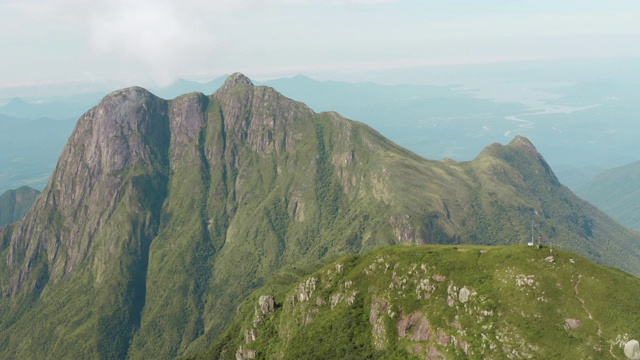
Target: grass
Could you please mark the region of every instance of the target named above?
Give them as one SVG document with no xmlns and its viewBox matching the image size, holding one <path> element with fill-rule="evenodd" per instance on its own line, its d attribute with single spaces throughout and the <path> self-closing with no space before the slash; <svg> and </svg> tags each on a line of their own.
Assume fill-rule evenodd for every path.
<svg viewBox="0 0 640 360">
<path fill-rule="evenodd" d="M 473 162 L 429 161 L 397 146 L 367 126 L 341 118 L 335 113 L 314 114 L 303 104 L 290 101 L 268 88 L 239 85 L 208 98 L 194 93 L 169 102 L 137 104 L 141 113 L 150 113 L 154 131 L 134 137 L 150 150 L 131 166 L 88 182 L 80 175 L 54 182 L 45 192 L 47 200 L 22 223 L 0 229 L 3 259 L 0 263 L 0 280 L 4 291 L 12 290 L 23 267 L 31 266 L 19 291 L 0 301 L 0 357 L 40 358 L 44 353 L 54 357 L 170 358 L 202 352 L 221 335 L 235 355 L 238 333 L 224 333 L 226 328 L 239 330 L 244 324 L 231 325 L 239 304 L 257 289 L 272 283 L 271 276 L 280 269 L 289 269 L 279 279 L 285 283 L 300 274 L 297 270 L 322 259 L 372 251 L 374 257 L 385 252 L 404 268 L 424 257 L 450 271 L 445 275 L 459 286 L 469 283 L 490 297 L 499 292 L 491 266 L 497 264 L 519 265 L 524 259 L 505 250 L 503 258 L 483 264 L 495 251 L 479 256 L 478 251 L 412 247 L 376 252 L 379 247 L 395 244 L 513 244 L 528 241 L 532 217 L 539 232 L 561 247 L 640 275 L 638 234 L 619 226 L 559 185 L 535 150 L 518 143 L 490 147 Z M 299 343 L 335 329 L 351 334 L 355 342 L 336 348 L 351 354 L 378 354 L 370 349 L 372 337 L 361 320 L 368 318 L 372 295 L 362 286 L 355 313 L 340 304 L 326 321 L 320 319 L 300 334 Z M 382 291 L 390 286 L 389 272 L 371 284 L 392 301 L 393 312 L 421 310 L 414 299 Z M 433 304 L 444 316 L 429 321 L 443 327 L 451 325 L 455 311 L 444 303 Z M 71 195 L 57 188 L 90 186 L 89 193 L 79 193 L 77 202 L 54 203 Z M 408 339 L 389 343 L 388 355 L 407 356 Z M 306 349 L 265 342 L 264 346 L 303 357 Z M 325 308 L 331 291 L 344 285 L 323 275 Z M 303 311 L 283 299 L 277 298 L 280 310 Z M 498 299 L 481 303 L 485 310 L 499 309 L 503 300 Z M 285 320 L 269 330 L 275 334 L 296 324 Z M 505 334 L 520 323 L 494 321 Z M 329 356 L 337 349 L 322 343 L 316 350 Z M 348 272 L 356 284 L 365 283 L 362 273 Z M 538 330 L 523 334 L 530 338 L 548 338 Z M 355 270 L 368 255 L 344 265 Z M 389 334 L 394 335 L 393 320 L 384 318 Z M 65 158 L 60 163 L 81 163 L 85 159 Z M 186 125 L 169 133 L 170 127 L 182 122 Z M 439 349 L 459 356 L 459 349 Z M 585 320 L 583 329 L 593 329 L 593 323 Z M 346 324 L 333 324 L 340 318 L 350 319 Z M 89 117 L 78 125 L 90 128 Z M 471 319 L 460 319 L 461 325 L 471 324 Z M 78 149 L 85 145 L 77 135 Z M 186 109 L 179 118 L 175 109 Z M 580 284 L 591 284 L 585 276 Z M 573 301 L 574 312 L 581 308 Z M 469 272 L 474 266 L 483 271 Z"/>
<path fill-rule="evenodd" d="M 623 356 L 621 339 L 640 335 L 640 327 L 635 320 L 640 313 L 635 296 L 640 288 L 640 280 L 617 270 L 598 265 L 574 254 L 556 249 L 553 253 L 554 262 L 547 261 L 549 249 L 524 246 L 494 247 L 464 245 L 460 246 L 397 246 L 384 248 L 361 255 L 343 258 L 311 274 L 299 273 L 295 276 L 275 276 L 273 281 L 250 296 L 240 307 L 235 320 L 209 351 L 195 358 L 233 358 L 238 347 L 255 350 L 260 358 L 278 359 L 383 358 L 420 358 L 414 351 L 417 344 L 424 349 L 432 348 L 451 358 L 503 358 L 507 352 L 533 358 L 606 358 Z M 430 337 L 427 341 L 415 341 L 398 335 L 397 324 L 402 316 L 418 312 L 428 320 Z M 386 340 L 382 349 L 376 348 L 370 317 L 374 300 L 383 299 L 388 305 L 388 312 L 383 314 Z M 276 310 L 261 323 L 254 325 L 256 301 L 261 295 L 273 295 L 276 302 Z M 317 286 L 309 301 L 297 301 L 300 284 L 310 278 L 317 278 Z M 473 294 L 466 304 L 459 300 L 458 291 L 454 292 L 454 305 L 449 304 L 451 297 L 447 290 L 452 286 L 469 289 Z M 428 279 L 433 287 L 428 298 L 417 298 L 416 286 Z M 351 305 L 342 300 L 333 306 L 330 299 L 339 293 L 356 295 Z M 441 333 L 467 344 L 466 351 L 452 342 L 437 343 Z M 242 334 L 253 327 L 257 328 L 258 340 L 247 344 Z M 565 328 L 566 319 L 577 319 L 581 323 L 577 329 Z M 444 277 L 442 282 L 435 281 L 433 275 Z"/>
</svg>

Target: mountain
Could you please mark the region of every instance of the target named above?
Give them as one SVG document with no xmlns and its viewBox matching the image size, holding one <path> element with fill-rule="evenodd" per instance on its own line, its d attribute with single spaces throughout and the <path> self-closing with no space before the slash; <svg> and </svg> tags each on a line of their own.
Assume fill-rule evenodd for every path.
<svg viewBox="0 0 640 360">
<path fill-rule="evenodd" d="M 557 166 L 553 166 L 554 172 L 561 182 L 575 192 L 578 192 L 578 189 L 584 185 L 590 182 L 599 174 L 606 170 L 606 168 L 595 166 L 591 166 L 579 167 L 567 165 L 561 165 Z"/>
<path fill-rule="evenodd" d="M 525 358 L 548 359 L 625 358 L 624 348 L 629 339 L 639 335 L 637 295 L 640 290 L 640 279 L 616 270 L 598 265 L 569 252 L 517 245 L 506 247 L 463 246 L 395 246 L 344 258 L 311 273 L 306 269 L 286 269 L 278 273 L 264 286 L 253 293 L 239 308 L 235 319 L 210 350 L 192 359 L 431 359 L 486 358 L 511 359 Z"/>
<path fill-rule="evenodd" d="M 581 186 L 576 189 L 576 193 L 601 209 L 622 224 L 640 231 L 640 160 L 627 165 L 607 170 L 602 172 L 592 180 Z"/>
<path fill-rule="evenodd" d="M 482 99 L 454 87 L 418 85 L 383 85 L 372 83 L 351 83 L 336 81 L 319 81 L 303 76 L 265 81 L 265 85 L 271 86 L 286 96 L 295 98 L 306 103 L 315 111 L 335 111 L 349 118 L 364 122 L 395 142 L 423 156 L 436 159 L 451 158 L 462 160 L 472 159 L 487 144 L 504 140 L 506 132 L 518 129 L 514 122 L 505 120 L 506 116 L 525 113 L 530 110 L 528 106 L 511 102 L 501 102 L 488 99 Z"/>
<path fill-rule="evenodd" d="M 183 94 L 193 92 L 200 92 L 209 94 L 214 92 L 225 83 L 227 76 L 222 76 L 205 83 L 180 79 L 177 80 L 165 87 L 154 89 L 153 91 L 156 95 L 166 99 L 172 99 Z"/>
<path fill-rule="evenodd" d="M 465 243 L 491 245 L 522 243 L 530 239 L 532 230 L 553 244 L 632 273 L 640 275 L 640 234 L 623 227 L 561 185 L 537 149 L 524 137 L 516 137 L 507 145 L 491 144 L 471 162 L 430 161 L 394 144 L 366 125 L 346 119 L 334 112 L 316 113 L 304 104 L 286 98 L 269 87 L 255 87 L 247 77 L 234 73 L 212 96 L 191 93 L 166 101 L 137 86 L 113 92 L 80 118 L 47 185 L 24 220 L 0 229 L 0 284 L 3 296 L 0 305 L 0 358 L 101 358 L 162 359 L 205 351 L 232 319 L 239 302 L 264 283 L 272 272 L 287 265 L 300 266 L 331 256 L 359 253 L 392 244 L 450 244 Z"/>
<path fill-rule="evenodd" d="M 264 83 L 283 93 L 306 103 L 316 111 L 334 110 L 349 118 L 365 122 L 396 143 L 428 158 L 470 160 L 488 143 L 501 142 L 516 135 L 526 136 L 535 143 L 555 169 L 560 166 L 579 168 L 590 174 L 590 168 L 618 166 L 635 160 L 633 154 L 640 153 L 640 145 L 636 140 L 640 134 L 635 115 L 639 112 L 640 87 L 637 83 L 607 79 L 583 82 L 574 79 L 562 85 L 548 77 L 548 84 L 541 87 L 540 77 L 531 76 L 530 70 L 537 66 L 531 64 L 529 71 L 518 70 L 508 75 L 495 73 L 490 75 L 477 67 L 456 67 L 457 75 L 448 72 L 450 79 L 443 83 L 454 84 L 458 81 L 469 84 L 473 78 L 474 86 L 420 86 L 402 85 L 392 86 L 369 83 L 350 83 L 331 81 L 318 81 L 302 76 L 272 80 Z M 574 173 L 556 172 L 562 183 L 573 189 L 579 181 Z M 414 70 L 412 82 L 428 79 L 432 81 L 442 75 L 433 73 L 417 75 Z M 494 80 L 480 80 L 487 75 Z"/>
<path fill-rule="evenodd" d="M 11 117 L 23 119 L 35 120 L 43 118 L 59 120 L 77 119 L 88 108 L 95 105 L 100 98 L 105 94 L 103 93 L 93 93 L 43 100 L 37 100 L 37 102 L 28 102 L 20 98 L 14 98 L 8 103 L 0 107 L 0 113 Z"/>
<path fill-rule="evenodd" d="M 9 190 L 0 195 L 0 227 L 18 221 L 28 212 L 39 193 L 39 191 L 26 186 L 15 190 Z"/>
</svg>

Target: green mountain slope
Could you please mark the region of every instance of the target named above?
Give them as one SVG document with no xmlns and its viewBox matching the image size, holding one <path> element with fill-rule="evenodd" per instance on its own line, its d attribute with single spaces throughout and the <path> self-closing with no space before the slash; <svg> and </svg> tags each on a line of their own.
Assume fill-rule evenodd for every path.
<svg viewBox="0 0 640 360">
<path fill-rule="evenodd" d="M 624 166 L 604 171 L 588 183 L 576 189 L 576 193 L 593 204 L 604 211 L 622 224 L 637 230 L 640 229 L 640 161 L 638 161 Z"/>
<path fill-rule="evenodd" d="M 0 358 L 104 358 L 161 359 L 203 352 L 231 321 L 238 303 L 265 282 L 272 272 L 286 265 L 298 266 L 341 254 L 359 253 L 390 244 L 510 244 L 527 242 L 532 228 L 546 240 L 603 263 L 640 275 L 640 234 L 622 227 L 560 185 L 541 155 L 526 138 L 518 137 L 506 146 L 492 144 L 472 162 L 429 161 L 392 143 L 367 126 L 330 112 L 317 114 L 303 104 L 284 97 L 271 88 L 255 86 L 242 74 L 234 74 L 211 96 L 191 92 L 167 102 L 138 87 L 113 92 L 81 117 L 50 181 L 24 220 L 0 230 L 0 285 L 4 296 L 0 301 Z"/>
<path fill-rule="evenodd" d="M 526 358 L 547 359 L 624 358 L 623 349 L 629 338 L 640 336 L 640 327 L 636 320 L 640 313 L 637 303 L 640 280 L 620 271 L 601 266 L 568 252 L 520 245 L 507 247 L 464 246 L 395 246 L 341 259 L 311 274 L 291 269 L 283 271 L 243 302 L 234 321 L 209 351 L 193 358 L 202 359 L 396 359 L 486 358 L 501 359 Z"/>
<path fill-rule="evenodd" d="M 0 197 L 0 227 L 20 220 L 28 212 L 40 191 L 26 186 L 17 189 L 4 192 Z"/>
</svg>

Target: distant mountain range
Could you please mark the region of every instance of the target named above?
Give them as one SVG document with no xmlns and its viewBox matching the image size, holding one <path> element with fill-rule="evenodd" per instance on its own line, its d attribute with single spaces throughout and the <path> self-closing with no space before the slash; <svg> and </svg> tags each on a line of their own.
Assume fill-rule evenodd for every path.
<svg viewBox="0 0 640 360">
<path fill-rule="evenodd" d="M 105 93 L 98 93 L 96 94 L 88 94 L 65 97 L 52 100 L 36 102 L 28 102 L 20 98 L 14 98 L 6 104 L 0 107 L 0 113 L 10 117 L 16 118 L 33 120 L 44 119 L 67 120 L 71 119 L 76 120 L 88 108 L 94 106 Z"/>
<path fill-rule="evenodd" d="M 516 135 L 528 136 L 543 151 L 563 183 L 574 189 L 591 179 L 594 169 L 600 170 L 637 161 L 640 145 L 636 140 L 640 134 L 634 115 L 639 111 L 640 85 L 613 80 L 603 80 L 580 83 L 570 86 L 557 86 L 544 91 L 555 94 L 555 98 L 548 98 L 533 107 L 529 103 L 507 102 L 478 95 L 478 89 L 464 89 L 458 86 L 399 85 L 393 86 L 370 83 L 350 83 L 334 81 L 319 81 L 303 76 L 263 82 L 288 96 L 306 103 L 316 111 L 336 111 L 351 119 L 366 122 L 397 143 L 423 156 L 436 159 L 451 158 L 459 161 L 472 159 L 488 143 L 509 141 Z M 15 99 L 0 108 L 0 113 L 15 119 L 34 119 L 49 118 L 74 122 L 86 109 L 98 103 L 105 93 L 93 93 L 79 96 Z M 43 174 L 50 174 L 55 164 L 46 154 L 33 152 L 24 158 L 33 163 L 47 163 L 35 177 L 29 169 L 25 174 L 18 167 L 11 171 L 12 179 L 0 176 L 0 191 L 30 185 L 40 189 L 44 186 Z M 210 94 L 222 85 L 224 77 L 203 83 L 181 79 L 167 87 L 152 89 L 153 93 L 165 99 L 172 99 L 182 94 L 195 91 Z M 62 136 L 34 127 L 33 134 L 50 134 L 38 144 L 52 148 L 57 156 L 72 128 L 66 126 Z M 0 132 L 14 138 L 23 138 L 18 134 L 13 134 L 0 123 Z M 0 154 L 13 150 L 0 143 Z M 0 169 L 12 167 L 5 161 L 0 160 Z"/>
<path fill-rule="evenodd" d="M 601 209 L 617 220 L 622 224 L 640 231 L 640 161 L 620 167 L 607 170 L 601 173 L 592 180 L 581 186 L 576 189 L 576 193 Z"/>
<path fill-rule="evenodd" d="M 0 358 L 54 358 L 165 359 L 207 352 L 233 320 L 241 301 L 269 280 L 273 272 L 284 267 L 298 267 L 348 254 L 361 254 L 386 245 L 463 244 L 501 245 L 526 243 L 539 236 L 542 241 L 636 275 L 640 274 L 640 233 L 629 230 L 580 199 L 560 183 L 545 160 L 528 139 L 517 135 L 508 145 L 490 144 L 473 161 L 429 160 L 399 146 L 365 124 L 347 119 L 334 112 L 318 113 L 266 86 L 256 86 L 243 74 L 232 74 L 214 94 L 190 93 L 166 101 L 139 87 L 113 91 L 80 118 L 50 179 L 23 221 L 0 228 L 0 288 Z M 577 305 L 565 318 L 583 321 L 578 348 L 589 335 L 605 354 L 619 328 L 597 331 Z M 455 280 L 455 262 L 443 276 L 458 290 L 467 285 L 474 302 L 495 291 L 497 283 L 484 287 L 480 274 L 473 281 Z M 530 253 L 521 252 L 502 264 L 519 263 L 512 276 L 528 276 L 545 262 L 523 263 Z M 577 297 L 566 300 L 576 306 L 584 290 L 577 278 L 563 277 L 560 287 L 575 286 Z M 583 268 L 584 283 L 594 288 L 601 277 Z M 370 302 L 362 302 L 356 316 L 370 316 Z M 552 316 L 556 331 L 563 331 L 564 314 Z M 615 270 L 622 288 L 631 278 Z M 397 320 L 376 315 L 373 326 L 379 318 L 390 327 Z M 554 282 L 547 282 L 549 298 L 556 299 Z M 496 331 L 507 332 L 510 324 L 496 323 Z M 407 306 L 401 316 L 423 310 Z M 478 310 L 500 310 L 489 302 Z M 619 298 L 606 287 L 613 303 Z M 570 309 L 551 303 L 549 309 Z M 466 253 L 479 260 L 480 251 Z M 468 326 L 466 314 L 460 325 Z"/>
<path fill-rule="evenodd" d="M 75 125 L 76 120 L 55 120 L 42 118 L 33 120 L 13 118 L 0 114 L 0 193 L 11 189 L 15 189 L 24 186 L 29 186 L 41 190 L 47 182 L 56 165 L 57 160 L 68 137 Z"/>
<path fill-rule="evenodd" d="M 37 190 L 27 187 L 22 187 L 18 189 L 7 191 L 0 195 L 0 227 L 21 220 L 31 207 L 36 198 L 39 193 Z"/>
</svg>

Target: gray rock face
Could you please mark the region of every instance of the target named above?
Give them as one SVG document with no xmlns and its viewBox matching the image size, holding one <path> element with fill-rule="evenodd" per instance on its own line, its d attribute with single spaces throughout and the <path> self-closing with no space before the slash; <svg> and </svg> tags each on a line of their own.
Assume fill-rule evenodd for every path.
<svg viewBox="0 0 640 360">
<path fill-rule="evenodd" d="M 274 297 L 271 295 L 264 295 L 259 298 L 259 303 L 260 311 L 261 311 L 263 315 L 268 315 L 273 313 L 274 311 Z"/>
<path fill-rule="evenodd" d="M 387 337 L 386 328 L 384 324 L 384 316 L 388 309 L 389 305 L 386 301 L 381 299 L 374 298 L 372 299 L 371 310 L 369 320 L 372 327 L 372 334 L 374 342 L 374 347 L 379 350 L 385 349 L 387 341 Z"/>
<path fill-rule="evenodd" d="M 241 346 L 237 349 L 236 354 L 236 359 L 239 360 L 243 360 L 254 359 L 258 356 L 257 355 L 256 351 L 251 349 L 246 349 Z"/>
<path fill-rule="evenodd" d="M 577 319 L 566 319 L 565 322 L 564 328 L 567 330 L 571 330 L 579 328 L 581 325 L 581 321 Z"/>
<path fill-rule="evenodd" d="M 304 282 L 299 285 L 299 289 L 297 299 L 298 297 L 298 301 L 302 302 L 309 301 L 311 297 L 316 288 L 317 281 L 318 280 L 314 277 L 308 279 Z"/>
<path fill-rule="evenodd" d="M 257 339 L 258 333 L 256 328 L 253 328 L 245 330 L 244 334 L 245 340 L 245 344 L 250 344 Z"/>
<path fill-rule="evenodd" d="M 640 343 L 636 340 L 629 340 L 625 345 L 624 349 L 624 353 L 627 358 L 631 360 L 640 360 Z"/>
<path fill-rule="evenodd" d="M 459 294 L 459 301 L 463 303 L 465 303 L 469 300 L 471 293 L 466 287 L 464 287 L 460 289 Z"/>
<path fill-rule="evenodd" d="M 147 192 L 130 203 L 132 211 L 138 213 L 141 226 L 140 236 L 154 236 L 157 230 L 157 222 L 141 218 L 145 209 L 155 213 L 159 211 L 165 186 L 163 172 L 164 164 L 168 163 L 166 149 L 169 145 L 169 121 L 167 111 L 167 102 L 140 88 L 134 87 L 113 92 L 105 97 L 99 104 L 81 117 L 62 154 L 50 181 L 34 204 L 33 209 L 13 232 L 7 257 L 7 265 L 13 275 L 8 286 L 3 289 L 5 296 L 20 290 L 29 277 L 34 279 L 34 266 L 46 248 L 48 267 L 47 278 L 55 281 L 66 276 L 95 249 L 94 244 L 99 242 L 103 250 L 95 259 L 95 266 L 104 269 L 123 241 L 111 235 L 119 230 L 108 228 L 107 221 L 121 200 L 133 193 Z M 127 179 L 128 169 L 134 167 L 140 169 L 139 177 Z M 153 184 L 142 178 L 156 178 Z M 101 280 L 103 272 L 97 272 L 97 281 Z M 51 224 L 51 219 L 59 219 L 58 223 Z M 129 241 L 143 241 L 138 237 Z M 41 285 L 33 284 L 28 287 L 37 287 Z"/>
</svg>

